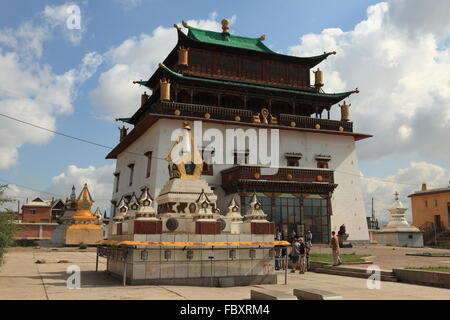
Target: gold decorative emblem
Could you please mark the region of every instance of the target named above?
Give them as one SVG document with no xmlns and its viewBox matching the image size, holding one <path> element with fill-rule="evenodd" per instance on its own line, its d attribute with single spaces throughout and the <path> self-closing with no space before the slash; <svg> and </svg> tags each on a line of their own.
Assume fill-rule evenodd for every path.
<svg viewBox="0 0 450 320">
<path fill-rule="evenodd" d="M 175 116 L 176 115 L 177 116 L 181 115 L 181 111 L 177 109 L 174 111 Z"/>
<path fill-rule="evenodd" d="M 197 147 L 188 122 L 183 122 L 183 131 L 177 142 L 173 145 L 169 155 L 165 158 L 169 163 L 169 174 L 171 179 L 177 178 L 188 179 L 199 179 L 203 168 L 203 160 Z"/>
<path fill-rule="evenodd" d="M 240 116 L 235 116 L 234 120 L 235 118 L 235 121 L 240 121 L 241 120 Z"/>
<path fill-rule="evenodd" d="M 296 122 L 292 121 L 290 124 L 291 127 L 296 127 Z"/>
<path fill-rule="evenodd" d="M 210 119 L 211 115 L 209 113 L 205 113 L 204 116 L 205 119 Z"/>
<path fill-rule="evenodd" d="M 341 125 L 339 128 L 340 133 L 341 132 L 345 131 L 344 130 L 344 129 Z"/>
<path fill-rule="evenodd" d="M 287 174 L 286 178 L 288 179 L 286 180 L 292 180 L 293 176 L 291 174 Z"/>
<path fill-rule="evenodd" d="M 254 176 L 255 179 L 259 179 L 260 177 L 260 173 L 255 173 Z"/>
<path fill-rule="evenodd" d="M 323 177 L 320 175 L 319 174 L 316 178 L 317 182 L 322 182 L 323 181 Z"/>
<path fill-rule="evenodd" d="M 320 124 L 316 124 L 315 127 L 315 128 L 319 130 L 321 128 Z"/>
<path fill-rule="evenodd" d="M 263 119 L 263 123 L 266 124 L 268 124 L 268 118 L 270 114 L 268 109 L 267 108 L 263 108 L 262 110 L 261 108 L 261 115 Z"/>
</svg>

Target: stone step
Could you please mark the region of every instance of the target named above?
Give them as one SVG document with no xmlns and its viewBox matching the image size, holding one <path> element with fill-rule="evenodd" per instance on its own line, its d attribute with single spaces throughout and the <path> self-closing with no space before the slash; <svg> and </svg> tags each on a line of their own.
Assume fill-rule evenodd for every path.
<svg viewBox="0 0 450 320">
<path fill-rule="evenodd" d="M 263 289 L 253 289 L 251 290 L 250 299 L 253 300 L 298 300 L 297 296 L 289 294 L 279 291 L 275 290 Z"/>
<path fill-rule="evenodd" d="M 339 266 L 325 265 L 320 268 L 325 268 L 329 269 L 345 271 L 359 273 L 367 275 L 367 267 L 350 267 L 343 265 Z M 381 269 L 380 271 L 382 276 L 387 276 L 387 277 L 391 276 L 395 276 L 392 270 L 385 270 Z"/>
<path fill-rule="evenodd" d="M 335 275 L 346 276 L 350 277 L 363 278 L 368 279 L 369 275 L 365 271 L 363 272 L 357 271 L 359 272 L 344 270 L 346 269 L 330 268 L 319 268 L 315 270 L 315 272 L 320 273 Z M 397 282 L 397 278 L 393 275 L 385 275 L 381 274 L 381 276 L 380 280 L 382 281 Z"/>
<path fill-rule="evenodd" d="M 308 288 L 304 288 L 300 289 L 293 289 L 293 294 L 300 300 L 337 300 L 342 299 L 342 296 L 335 293 L 323 290 Z"/>
</svg>

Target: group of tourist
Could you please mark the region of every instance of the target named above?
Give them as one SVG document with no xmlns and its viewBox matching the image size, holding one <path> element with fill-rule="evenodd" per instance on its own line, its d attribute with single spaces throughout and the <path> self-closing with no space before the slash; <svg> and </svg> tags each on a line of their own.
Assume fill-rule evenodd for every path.
<svg viewBox="0 0 450 320">
<path fill-rule="evenodd" d="M 312 233 L 309 229 L 304 237 L 297 236 L 294 230 L 291 234 L 291 245 L 288 256 L 292 266 L 291 273 L 295 273 L 298 268 L 300 274 L 304 274 L 309 268 L 309 261 L 312 245 Z M 333 230 L 330 242 L 330 246 L 332 250 L 333 266 L 337 266 L 342 264 L 339 253 L 340 249 L 338 238 Z M 286 269 L 285 261 L 287 252 L 286 246 L 281 248 L 277 248 L 277 256 L 275 262 L 275 270 Z M 283 235 L 279 230 L 276 235 L 275 240 L 280 241 L 284 240 Z"/>
</svg>

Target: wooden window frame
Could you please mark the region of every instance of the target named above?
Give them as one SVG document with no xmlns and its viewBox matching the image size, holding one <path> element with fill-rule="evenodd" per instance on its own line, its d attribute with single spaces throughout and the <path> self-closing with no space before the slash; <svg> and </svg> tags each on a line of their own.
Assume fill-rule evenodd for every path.
<svg viewBox="0 0 450 320">
<path fill-rule="evenodd" d="M 151 174 L 152 157 L 152 151 L 149 151 L 144 154 L 147 158 L 147 165 L 146 174 L 146 178 L 149 178 Z"/>
</svg>

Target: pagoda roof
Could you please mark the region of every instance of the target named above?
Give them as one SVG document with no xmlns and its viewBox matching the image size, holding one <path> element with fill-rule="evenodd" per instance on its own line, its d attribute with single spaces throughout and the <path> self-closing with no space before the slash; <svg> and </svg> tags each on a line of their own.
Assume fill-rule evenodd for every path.
<svg viewBox="0 0 450 320">
<path fill-rule="evenodd" d="M 277 54 L 267 47 L 263 42 L 261 38 L 253 38 L 241 36 L 233 35 L 228 32 L 216 32 L 207 30 L 199 29 L 189 26 L 187 36 L 193 40 L 214 44 L 251 50 L 268 53 Z"/>
<path fill-rule="evenodd" d="M 195 28 L 196 27 L 187 26 L 188 31 L 187 35 L 181 31 L 177 25 L 179 42 L 183 42 L 183 40 L 191 40 L 198 43 L 246 50 L 272 55 L 273 57 L 291 60 L 305 64 L 311 68 L 318 64 L 329 56 L 336 53 L 335 51 L 329 52 L 325 52 L 319 55 L 307 57 L 300 57 L 282 54 L 274 51 L 267 47 L 263 42 L 265 38 L 265 35 L 258 38 L 245 37 L 231 34 L 228 32 L 218 32 Z"/>
<path fill-rule="evenodd" d="M 160 70 L 162 70 L 168 75 L 181 79 L 185 79 L 191 81 L 196 81 L 235 86 L 249 88 L 278 92 L 294 94 L 319 98 L 324 98 L 334 104 L 349 96 L 353 93 L 357 93 L 360 91 L 355 90 L 339 93 L 323 93 L 305 89 L 301 89 L 290 87 L 280 86 L 268 84 L 249 82 L 249 81 L 225 79 L 200 76 L 186 75 L 175 72 L 163 64 L 160 64 Z M 158 71 L 147 81 L 136 81 L 135 83 L 147 86 L 151 89 L 151 83 L 160 78 Z"/>
</svg>

